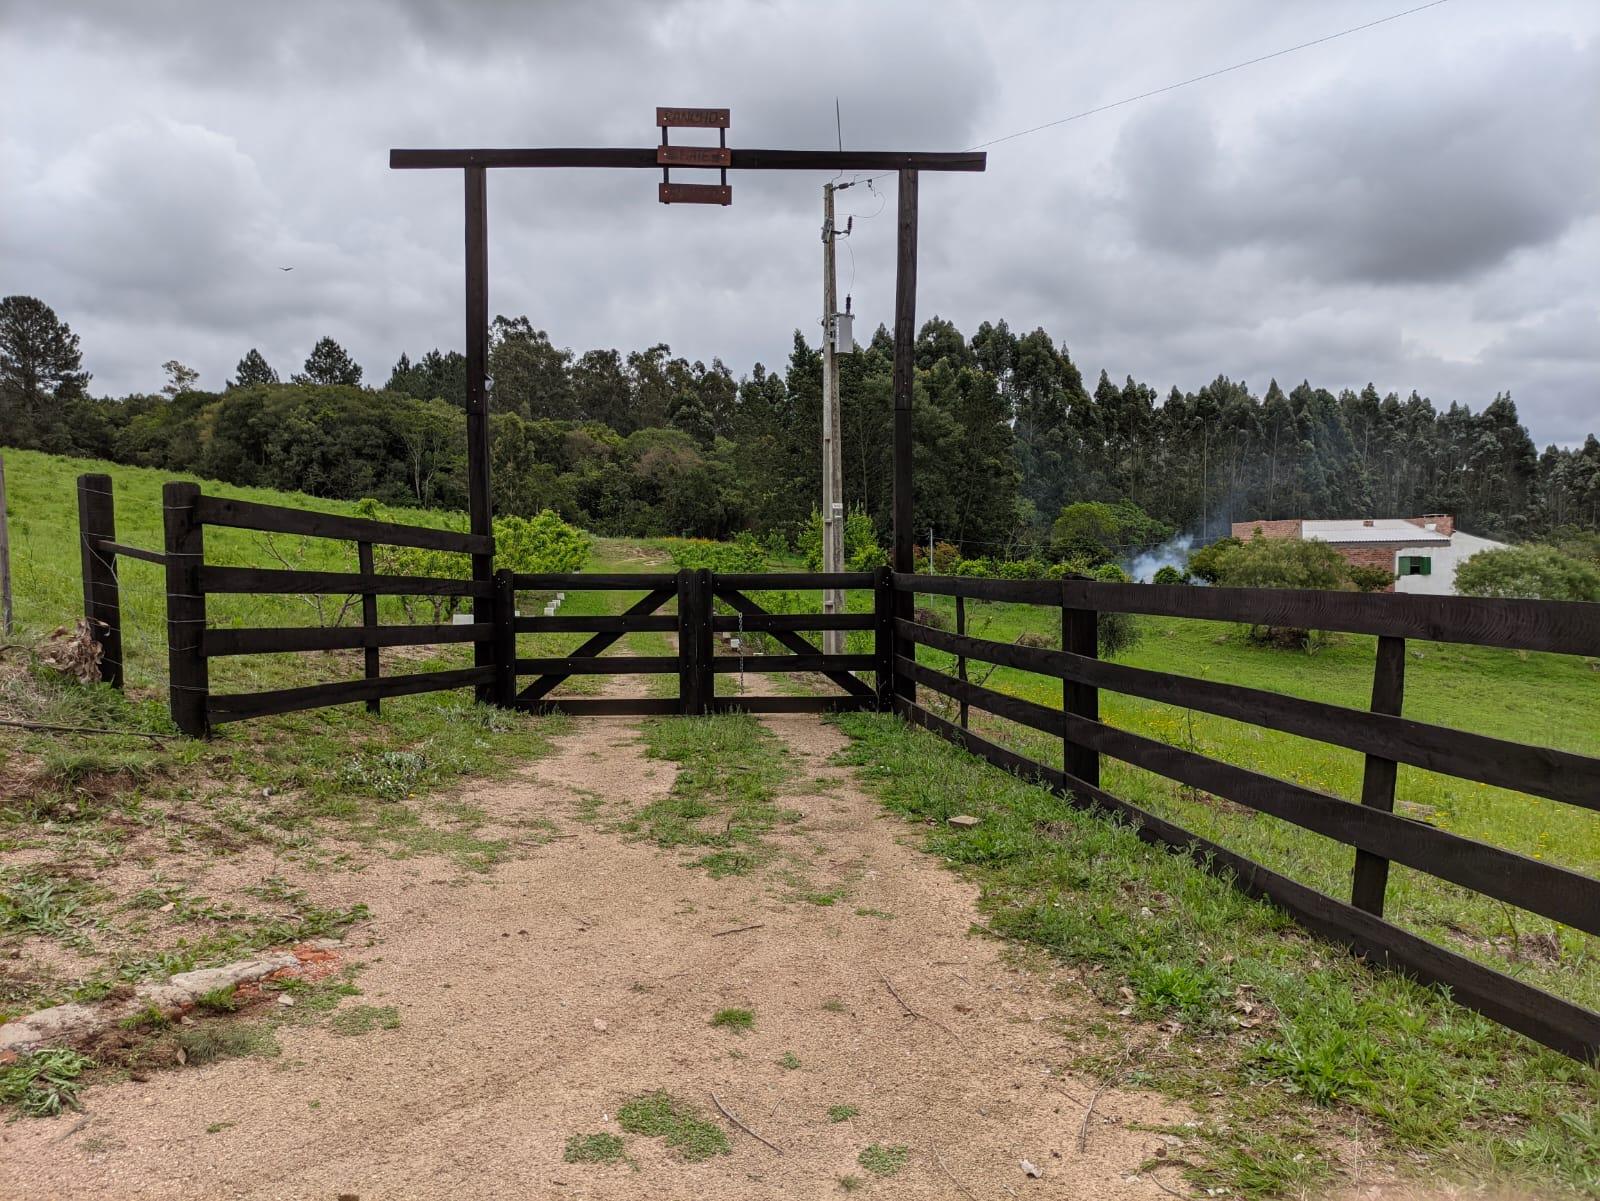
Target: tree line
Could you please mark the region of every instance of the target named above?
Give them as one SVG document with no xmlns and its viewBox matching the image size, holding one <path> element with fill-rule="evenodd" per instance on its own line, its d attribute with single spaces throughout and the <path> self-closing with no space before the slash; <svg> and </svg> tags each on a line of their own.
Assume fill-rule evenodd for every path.
<svg viewBox="0 0 1600 1201">
<path fill-rule="evenodd" d="M 1119 385 L 1103 370 L 1091 388 L 1065 346 L 1042 329 L 1018 335 L 1003 322 L 985 322 L 970 336 L 935 316 L 917 334 L 914 402 L 916 527 L 971 558 L 1060 554 L 1062 510 L 1084 501 L 1119 507 L 1131 546 L 1175 529 L 1207 541 L 1227 533 L 1230 522 L 1281 517 L 1330 518 L 1452 512 L 1467 531 L 1510 540 L 1542 538 L 1565 527 L 1600 528 L 1600 442 L 1591 434 L 1579 448 L 1536 448 L 1507 394 L 1474 411 L 1456 402 L 1441 410 L 1425 397 L 1270 383 L 1259 396 L 1228 376 L 1165 396 L 1128 376 Z M 528 517 L 548 508 L 598 534 L 728 536 L 744 531 L 795 539 L 808 524 L 820 489 L 821 353 L 797 333 L 781 371 L 757 364 L 739 378 L 721 360 L 689 362 L 662 343 L 637 351 L 559 349 L 525 317 L 496 317 L 490 334 L 492 449 L 497 511 Z M 448 349 L 401 355 L 380 388 L 333 338 L 323 338 L 287 380 L 253 348 L 220 390 L 200 389 L 194 371 L 172 360 L 160 394 L 93 397 L 76 336 L 43 301 L 14 295 L 0 302 L 0 442 L 327 496 L 449 507 L 465 505 L 464 356 Z M 870 341 L 840 359 L 844 492 L 851 508 L 884 533 L 889 529 L 893 338 L 881 325 Z"/>
</svg>

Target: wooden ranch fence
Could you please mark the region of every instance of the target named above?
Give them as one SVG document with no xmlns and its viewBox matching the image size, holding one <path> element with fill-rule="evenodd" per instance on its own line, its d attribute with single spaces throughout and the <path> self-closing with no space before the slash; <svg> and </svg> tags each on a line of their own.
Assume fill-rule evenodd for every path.
<svg viewBox="0 0 1600 1201">
<path fill-rule="evenodd" d="M 154 561 L 165 568 L 170 709 L 175 723 L 183 733 L 203 738 L 218 723 L 349 702 L 363 702 L 376 713 L 382 698 L 473 686 L 481 699 L 492 700 L 497 671 L 494 644 L 497 626 L 495 586 L 464 579 L 380 574 L 373 568 L 373 547 L 378 544 L 492 556 L 493 538 L 204 495 L 197 484 L 169 483 L 163 492 L 165 546 L 161 552 L 117 542 L 109 475 L 84 475 L 78 481 L 86 617 L 103 651 L 103 680 L 120 687 L 123 679 L 117 558 Z M 206 565 L 205 530 L 210 526 L 346 541 L 356 544 L 359 570 L 355 573 Z M 365 673 L 361 679 L 250 693 L 215 693 L 209 685 L 209 662 L 218 657 L 363 649 Z M 222 594 L 322 594 L 360 595 L 362 624 L 350 627 L 297 626 L 235 629 L 208 627 L 207 597 Z M 471 624 L 379 625 L 376 599 L 384 594 L 470 597 L 474 607 Z M 472 668 L 385 676 L 380 671 L 379 648 L 473 643 L 477 662 Z"/>
<path fill-rule="evenodd" d="M 1144 839 L 1183 851 L 1249 894 L 1271 900 L 1308 928 L 1426 981 L 1448 985 L 1462 1003 L 1579 1059 L 1600 1059 L 1600 1016 L 1408 932 L 1383 918 L 1388 864 L 1396 862 L 1594 935 L 1600 935 L 1600 880 L 1460 836 L 1393 813 L 1398 763 L 1600 810 L 1600 759 L 1431 725 L 1401 717 L 1406 638 L 1584 655 L 1600 655 L 1600 606 L 1571 603 L 1061 581 L 1037 582 L 895 574 L 896 593 L 948 595 L 957 600 L 957 633 L 896 617 L 897 712 L 1016 775 L 1048 785 L 1076 806 L 1100 809 L 1130 822 Z M 1102 661 L 1096 655 L 1096 618 L 1107 611 L 1378 635 L 1371 709 L 1362 710 Z M 1357 849 L 1349 902 L 1328 896 L 1109 793 L 1100 786 L 1100 757 L 1105 755 L 1285 821 Z M 1361 804 L 1102 723 L 1098 714 L 1101 689 L 1205 712 L 1359 751 L 1366 756 Z M 1061 612 L 1063 650 L 1031 648 L 969 636 L 963 628 L 967 599 L 1048 606 Z M 968 728 L 971 707 L 1061 739 L 1064 770 L 1026 757 Z M 1061 680 L 1062 708 L 1045 706 L 967 681 L 967 664 L 975 659 Z M 961 719 L 952 723 L 915 699 L 918 684 L 959 703 Z M 954 676 L 916 660 L 919 645 L 957 656 Z"/>
<path fill-rule="evenodd" d="M 1071 804 L 1126 819 L 1144 839 L 1182 852 L 1252 896 L 1269 899 L 1309 929 L 1425 981 L 1447 985 L 1459 1001 L 1574 1058 L 1600 1061 L 1600 1015 L 1411 933 L 1384 917 L 1389 863 L 1397 863 L 1600 937 L 1600 880 L 1439 829 L 1393 812 L 1399 763 L 1595 810 L 1600 809 L 1600 759 L 1410 720 L 1402 716 L 1407 638 L 1579 655 L 1600 655 L 1600 606 L 1572 603 L 1336 593 L 920 576 L 894 572 L 717 574 L 712 572 L 526 575 L 503 570 L 474 580 L 378 574 L 373 568 L 374 544 L 460 551 L 481 565 L 493 555 L 493 538 L 205 496 L 194 484 L 169 484 L 165 491 L 166 549 L 158 553 L 117 544 L 107 476 L 80 479 L 86 615 L 106 651 L 106 679 L 121 683 L 115 557 L 123 555 L 159 561 L 166 568 L 172 715 L 181 730 L 203 736 L 217 723 L 308 708 L 463 687 L 502 707 L 580 715 L 891 710 L 1019 776 L 1051 788 Z M 1103 661 L 1096 654 L 1100 613 L 1142 614 L 1376 635 L 1378 643 L 1370 709 L 1359 709 Z M 1298 826 L 1356 850 L 1348 900 L 1330 896 L 1115 796 L 1101 786 L 1101 759 L 1107 756 Z M 1179 706 L 1351 749 L 1366 756 L 1360 804 L 1101 722 L 1098 712 L 1101 689 Z M 207 525 L 353 541 L 360 561 L 355 573 L 212 566 L 204 562 Z M 362 625 L 350 628 L 208 629 L 206 597 L 222 593 L 321 593 L 362 596 Z M 365 651 L 363 678 L 253 693 L 214 694 L 207 663 L 219 656 L 337 650 Z M 1022 603 L 1059 610 L 1062 650 L 1026 647 L 967 634 L 967 601 Z M 619 615 L 518 617 L 518 592 L 586 589 L 643 594 Z M 471 599 L 474 621 L 461 625 L 379 625 L 379 595 L 444 595 Z M 379 648 L 470 642 L 474 667 L 403 675 L 380 674 Z M 676 696 L 603 698 L 554 695 L 571 677 L 594 674 L 676 675 Z M 771 613 L 751 593 L 826 589 L 871 590 L 870 613 Z M 734 673 L 812 672 L 833 686 L 829 695 L 717 695 L 716 676 Z M 971 682 L 966 665 L 976 659 L 1061 681 L 1060 709 Z M 1062 768 L 1032 759 L 970 728 L 973 708 L 1061 740 Z M 870 653 L 824 654 L 803 632 L 832 629 L 872 632 Z M 604 654 L 634 631 L 676 635 L 676 653 L 652 657 Z M 589 634 L 566 656 L 519 657 L 518 634 Z M 957 629 L 951 633 L 914 620 L 918 593 L 954 597 Z M 919 686 L 949 699 L 960 713 L 953 721 L 918 700 Z M 956 657 L 954 675 L 918 659 L 919 646 Z M 750 634 L 772 639 L 785 653 L 745 653 Z M 718 653 L 715 636 L 738 633 L 739 653 Z"/>
</svg>

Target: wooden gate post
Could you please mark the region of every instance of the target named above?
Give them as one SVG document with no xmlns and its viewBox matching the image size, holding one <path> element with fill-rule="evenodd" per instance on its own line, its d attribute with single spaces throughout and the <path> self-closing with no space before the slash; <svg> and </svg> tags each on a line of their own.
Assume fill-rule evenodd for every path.
<svg viewBox="0 0 1600 1201">
<path fill-rule="evenodd" d="M 904 168 L 898 174 L 898 221 L 893 371 L 892 376 L 893 412 L 892 467 L 892 540 L 891 565 L 896 572 L 909 576 L 914 570 L 913 537 L 914 498 L 913 493 L 913 405 L 915 370 L 915 305 L 917 285 L 918 200 L 918 171 Z M 896 590 L 895 615 L 911 621 L 914 615 L 915 590 Z M 916 702 L 916 686 L 912 677 L 894 674 L 894 694 L 908 704 Z M 915 659 L 915 643 L 900 641 L 898 654 Z"/>
<path fill-rule="evenodd" d="M 1379 636 L 1377 645 L 1371 706 L 1373 712 L 1398 716 L 1402 712 L 1405 668 L 1405 640 L 1399 637 Z M 1379 917 L 1383 913 L 1389 866 L 1388 859 L 1357 848 L 1352 881 L 1352 904 Z M 1361 804 L 1393 812 L 1397 775 L 1397 762 L 1368 754 L 1365 759 Z"/>
<path fill-rule="evenodd" d="M 79 475 L 77 483 L 85 615 L 93 638 L 101 650 L 100 677 L 102 681 L 120 689 L 125 681 L 120 621 L 120 601 L 114 553 L 103 548 L 102 544 L 116 542 L 112 478 L 107 474 L 91 473 Z"/>
<path fill-rule="evenodd" d="M 362 622 L 364 634 L 370 639 L 378 624 L 377 595 L 366 591 L 362 596 Z M 361 541 L 357 543 L 358 555 L 358 569 L 363 576 L 372 577 L 375 573 L 375 569 L 372 542 Z M 373 680 L 380 678 L 380 665 L 379 650 L 375 644 L 369 644 L 364 649 L 364 679 Z M 367 699 L 365 707 L 368 713 L 375 715 L 381 713 L 381 701 L 375 697 Z"/>
<path fill-rule="evenodd" d="M 1089 658 L 1098 657 L 1097 611 L 1067 607 L 1065 581 L 1063 581 L 1062 646 L 1065 651 Z M 1069 721 L 1064 723 L 1063 765 L 1066 773 L 1096 788 L 1100 785 L 1100 752 L 1072 740 Z M 1092 685 L 1065 679 L 1063 685 L 1063 714 L 1094 721 L 1099 721 L 1098 689 Z"/>
<path fill-rule="evenodd" d="M 678 655 L 679 671 L 679 714 L 689 716 L 698 713 L 696 696 L 699 684 L 699 674 L 695 663 L 698 643 L 694 635 L 696 624 L 696 573 L 687 569 L 680 569 L 677 575 Z"/>
<path fill-rule="evenodd" d="M 517 645 L 515 624 L 516 612 L 514 573 L 511 568 L 502 568 L 495 573 L 495 624 L 493 646 L 496 670 L 495 687 L 495 704 L 503 708 L 513 708 L 516 700 L 516 657 Z"/>
<path fill-rule="evenodd" d="M 894 593 L 891 567 L 881 566 L 874 570 L 874 654 L 876 658 L 876 709 L 881 712 L 893 712 L 895 666 Z"/>
<path fill-rule="evenodd" d="M 492 538 L 493 530 L 488 379 L 488 276 L 486 172 L 482 165 L 463 168 L 465 193 L 465 350 L 468 500 L 470 533 Z M 494 556 L 492 552 L 472 554 L 472 580 L 484 585 L 493 580 Z M 471 600 L 474 624 L 493 621 L 494 597 L 477 595 Z M 473 643 L 475 667 L 494 666 L 496 649 L 490 642 Z M 495 698 L 495 684 L 479 684 L 475 690 L 478 703 L 492 703 Z"/>
<path fill-rule="evenodd" d="M 183 733 L 196 737 L 208 737 L 208 664 L 201 647 L 206 625 L 206 604 L 200 581 L 204 558 L 204 531 L 196 512 L 201 489 L 195 483 L 175 482 L 164 485 L 163 495 L 165 536 L 170 706 L 173 721 Z"/>
<path fill-rule="evenodd" d="M 715 673 L 713 668 L 714 640 L 712 629 L 712 616 L 714 609 L 714 594 L 712 571 L 703 567 L 696 574 L 696 623 L 693 633 L 695 641 L 695 666 L 698 674 L 697 695 L 699 706 L 697 712 L 702 715 L 715 712 Z"/>
</svg>

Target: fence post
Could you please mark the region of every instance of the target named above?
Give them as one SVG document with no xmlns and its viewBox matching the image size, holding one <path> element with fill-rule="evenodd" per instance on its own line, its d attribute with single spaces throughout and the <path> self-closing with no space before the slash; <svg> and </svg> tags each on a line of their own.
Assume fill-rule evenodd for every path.
<svg viewBox="0 0 1600 1201">
<path fill-rule="evenodd" d="M 1405 661 L 1405 641 L 1402 637 L 1380 636 L 1377 645 L 1371 705 L 1372 712 L 1399 716 L 1403 705 Z M 1376 916 L 1383 915 L 1389 863 L 1386 858 L 1357 849 L 1352 882 L 1352 904 Z M 1390 813 L 1394 808 L 1397 768 L 1397 762 L 1368 754 L 1365 759 L 1361 803 Z"/>
<path fill-rule="evenodd" d="M 378 623 L 376 594 L 368 592 L 362 594 L 362 622 L 364 634 L 370 635 Z M 375 572 L 372 544 L 366 540 L 357 543 L 359 572 L 365 576 L 373 576 Z M 375 645 L 366 645 L 364 652 L 364 677 L 370 680 L 378 679 L 380 675 L 379 651 Z M 375 697 L 365 701 L 367 712 L 375 715 L 381 712 L 381 701 Z"/>
<path fill-rule="evenodd" d="M 689 717 L 697 712 L 696 699 L 699 677 L 695 664 L 697 642 L 694 636 L 695 622 L 695 572 L 681 568 L 677 574 L 678 653 L 679 671 L 679 713 Z"/>
<path fill-rule="evenodd" d="M 9 543 L 4 455 L 0 453 L 0 633 L 8 637 L 13 633 L 15 628 Z"/>
<path fill-rule="evenodd" d="M 955 598 L 955 612 L 956 632 L 958 636 L 966 636 L 966 623 L 965 596 L 957 594 Z M 959 724 L 964 731 L 969 728 L 969 702 L 964 698 L 960 701 L 959 714 Z M 967 658 L 962 654 L 957 656 L 957 677 L 964 683 L 968 681 Z"/>
<path fill-rule="evenodd" d="M 874 653 L 876 660 L 876 706 L 879 712 L 892 712 L 894 691 L 894 643 L 892 570 L 886 566 L 879 566 L 874 572 Z"/>
<path fill-rule="evenodd" d="M 199 578 L 204 561 L 204 528 L 197 518 L 196 509 L 201 490 L 197 484 L 176 481 L 163 486 L 169 662 L 170 711 L 174 722 L 183 733 L 196 737 L 208 736 L 208 665 L 201 646 L 206 624 L 206 605 Z"/>
<path fill-rule="evenodd" d="M 502 708 L 513 708 L 516 696 L 516 658 L 517 644 L 515 624 L 516 619 L 514 574 L 511 568 L 501 568 L 495 573 L 495 619 L 494 644 L 496 673 L 495 690 L 495 703 Z"/>
<path fill-rule="evenodd" d="M 77 477 L 81 558 L 84 594 L 84 611 L 92 636 L 101 649 L 100 677 L 102 681 L 120 689 L 125 681 L 120 621 L 120 602 L 114 554 L 102 548 L 101 542 L 115 542 L 115 520 L 111 476 L 92 472 Z"/>
<path fill-rule="evenodd" d="M 705 567 L 696 572 L 696 624 L 693 634 L 696 646 L 695 665 L 698 675 L 697 695 L 699 707 L 697 712 L 702 715 L 715 712 L 715 673 L 713 668 L 714 640 L 711 621 L 714 610 L 714 593 L 712 572 Z"/>
<path fill-rule="evenodd" d="M 1068 581 L 1062 580 L 1062 648 L 1068 652 L 1089 658 L 1096 658 L 1098 654 L 1097 614 L 1095 610 L 1069 607 L 1067 603 Z M 1070 723 L 1064 721 L 1063 765 L 1066 773 L 1096 788 L 1100 785 L 1099 753 L 1092 748 L 1075 742 L 1070 735 Z M 1063 714 L 1098 722 L 1098 690 L 1095 686 L 1067 679 L 1063 683 Z"/>
</svg>

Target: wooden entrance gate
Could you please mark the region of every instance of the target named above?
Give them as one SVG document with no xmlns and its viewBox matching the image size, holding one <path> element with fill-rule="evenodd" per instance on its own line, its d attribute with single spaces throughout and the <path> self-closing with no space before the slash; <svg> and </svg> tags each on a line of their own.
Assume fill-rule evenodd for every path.
<svg viewBox="0 0 1600 1201">
<path fill-rule="evenodd" d="M 702 714 L 720 712 L 837 712 L 887 707 L 890 647 L 879 631 L 890 631 L 890 572 L 718 574 L 705 569 L 678 573 L 515 575 L 508 582 L 513 591 L 600 590 L 644 593 L 619 616 L 525 616 L 514 620 L 514 634 L 588 633 L 592 635 L 567 656 L 513 659 L 515 675 L 537 677 L 514 694 L 513 705 L 519 709 L 576 714 Z M 583 675 L 676 676 L 676 695 L 629 697 L 556 697 L 552 695 L 566 680 Z M 773 612 L 750 593 L 824 589 L 871 590 L 872 604 L 855 613 Z M 676 634 L 677 652 L 666 656 L 605 655 L 629 632 Z M 804 633 L 823 630 L 872 632 L 870 652 L 824 654 Z M 831 695 L 760 692 L 768 676 L 808 672 L 834 686 Z M 764 646 L 751 650 L 752 641 L 773 643 L 787 653 L 773 653 Z M 745 682 L 755 676 L 758 691 L 752 695 Z M 876 677 L 870 685 L 860 675 Z"/>
</svg>

